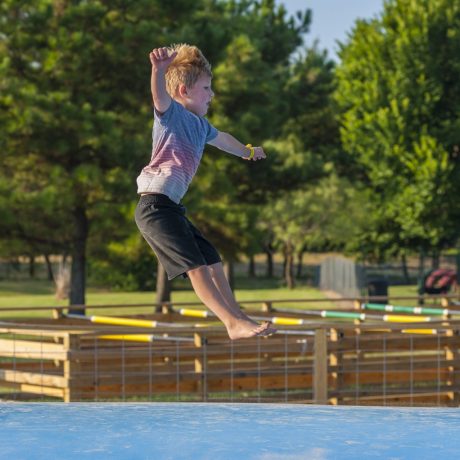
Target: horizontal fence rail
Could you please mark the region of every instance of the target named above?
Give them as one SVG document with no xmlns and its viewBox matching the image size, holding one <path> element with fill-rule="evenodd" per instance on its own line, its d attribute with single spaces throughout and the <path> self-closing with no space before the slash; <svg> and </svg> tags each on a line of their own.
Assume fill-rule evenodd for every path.
<svg viewBox="0 0 460 460">
<path fill-rule="evenodd" d="M 299 308 L 306 308 L 325 303 L 333 303 L 339 306 L 349 304 L 361 305 L 367 303 L 378 303 L 384 305 L 390 302 L 409 302 L 417 305 L 430 303 L 437 305 L 446 307 L 451 306 L 460 311 L 460 292 L 455 294 L 440 294 L 434 295 L 428 294 L 424 294 L 413 296 L 384 296 L 342 297 L 330 299 L 319 298 L 311 299 L 280 299 L 258 300 L 244 300 L 239 303 L 245 306 L 252 310 L 260 309 L 264 311 L 278 310 L 277 306 L 281 306 L 286 304 L 295 305 Z M 175 302 L 166 301 L 159 303 L 152 302 L 148 303 L 83 305 L 71 305 L 72 310 L 82 310 L 93 309 L 102 310 L 115 308 L 120 309 L 132 310 L 141 307 L 150 307 L 154 310 L 161 311 L 167 313 L 175 309 L 180 308 L 190 307 L 194 308 L 203 306 L 202 302 Z M 40 306 L 36 307 L 28 306 L 22 306 L 20 307 L 1 307 L 0 312 L 3 316 L 6 313 L 36 312 L 54 311 L 59 314 L 68 310 L 70 306 Z"/>
</svg>

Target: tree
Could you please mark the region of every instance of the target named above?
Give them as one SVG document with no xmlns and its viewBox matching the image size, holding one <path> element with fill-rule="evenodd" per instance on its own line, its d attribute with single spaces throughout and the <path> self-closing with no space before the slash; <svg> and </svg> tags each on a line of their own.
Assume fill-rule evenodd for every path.
<svg viewBox="0 0 460 460">
<path fill-rule="evenodd" d="M 359 21 L 340 51 L 341 64 L 337 70 L 337 87 L 336 98 L 341 110 L 341 136 L 345 150 L 355 157 L 360 166 L 361 179 L 372 192 L 372 215 L 360 238 L 381 257 L 398 254 L 402 248 L 441 250 L 454 244 L 460 229 L 460 206 L 456 198 L 460 192 L 460 167 L 458 151 L 459 140 L 460 86 L 460 67 L 458 60 L 460 49 L 460 4 L 455 0 L 391 0 L 384 3 L 384 11 L 380 17 L 369 21 Z"/>
<path fill-rule="evenodd" d="M 276 241 L 282 245 L 285 255 L 285 269 L 284 278 L 287 286 L 292 289 L 295 285 L 294 276 L 294 256 L 305 249 L 309 250 L 316 249 L 330 250 L 346 248 L 350 240 L 354 239 L 356 234 L 360 229 L 365 218 L 365 204 L 364 195 L 360 194 L 347 180 L 339 177 L 333 172 L 313 184 L 307 184 L 302 188 L 287 192 L 279 196 L 270 206 L 266 206 L 259 221 L 259 225 L 266 231 L 273 233 Z"/>
<path fill-rule="evenodd" d="M 49 248 L 72 255 L 72 275 L 71 304 L 84 304 L 87 258 L 92 255 L 91 273 L 108 272 L 104 259 L 116 265 L 124 242 L 128 243 L 130 255 L 137 254 L 136 244 L 127 230 L 129 214 L 125 211 L 135 200 L 135 177 L 147 160 L 151 120 L 147 54 L 153 43 L 166 44 L 183 41 L 197 43 L 214 64 L 216 89 L 219 95 L 210 118 L 221 130 L 228 130 L 247 142 L 258 144 L 281 135 L 289 109 L 284 92 L 290 73 L 290 60 L 311 23 L 309 10 L 288 18 L 285 8 L 270 0 L 255 1 L 183 0 L 127 0 L 123 2 L 52 0 L 6 1 L 1 4 L 0 67 L 0 145 L 1 151 L 0 188 L 14 191 L 7 206 L 10 217 L 0 223 L 0 229 L 7 238 L 32 242 L 43 252 Z M 255 228 L 260 206 L 271 198 L 266 191 L 267 178 L 272 176 L 275 159 L 260 165 L 240 161 L 214 152 L 210 149 L 185 201 L 200 226 L 219 246 L 226 258 L 231 259 L 240 251 L 255 251 L 261 239 Z"/>
<path fill-rule="evenodd" d="M 209 41 L 204 44 L 205 55 L 216 56 L 213 69 L 214 76 L 213 85 L 217 96 L 211 107 L 210 120 L 219 130 L 228 131 L 244 142 L 260 145 L 281 134 L 282 126 L 287 114 L 286 96 L 283 91 L 289 77 L 289 59 L 302 42 L 302 34 L 308 30 L 310 22 L 310 11 L 300 13 L 296 18 L 288 17 L 284 7 L 276 5 L 273 0 L 225 2 L 220 22 L 216 30 L 221 31 L 215 40 L 223 45 L 219 52 L 212 52 Z M 269 200 L 270 193 L 267 189 L 267 178 L 274 176 L 272 166 L 275 160 L 270 159 L 259 163 L 245 162 L 208 147 L 203 158 L 199 172 L 191 186 L 185 200 L 193 218 L 211 240 L 216 242 L 225 259 L 232 262 L 242 253 L 250 255 L 262 249 L 261 236 L 256 227 L 260 207 Z M 226 41 L 222 41 L 222 36 L 226 34 Z"/>
<path fill-rule="evenodd" d="M 1 118 L 2 180 L 14 191 L 11 209 L 16 209 L 15 220 L 8 228 L 15 236 L 24 239 L 39 238 L 49 245 L 68 247 L 72 257 L 71 304 L 85 304 L 85 292 L 87 245 L 94 222 L 115 219 L 120 213 L 119 205 L 132 195 L 135 172 L 139 170 L 148 147 L 145 122 L 149 109 L 147 52 L 152 48 L 152 40 L 169 42 L 176 27 L 188 20 L 188 13 L 198 7 L 196 3 L 177 0 L 169 2 L 134 0 L 122 2 L 29 0 L 21 2 L 6 0 L 0 7 L 1 86 L 0 90 Z M 37 234 L 37 217 L 46 229 Z M 34 207 L 34 217 L 26 215 L 27 206 Z M 117 226 L 110 230 L 117 235 Z"/>
<path fill-rule="evenodd" d="M 328 204 L 328 188 L 325 184 L 337 177 L 337 173 L 345 169 L 339 155 L 339 135 L 332 98 L 334 87 L 334 66 L 325 53 L 320 51 L 316 45 L 301 51 L 288 68 L 288 76 L 284 82 L 283 95 L 287 109 L 278 138 L 266 144 L 269 153 L 270 185 L 266 193 L 268 200 L 260 221 L 269 236 L 268 243 L 271 235 L 285 253 L 285 279 L 288 286 L 294 286 L 293 263 L 295 253 L 301 261 L 304 250 L 321 249 L 331 244 L 330 238 L 333 224 L 338 218 L 337 212 L 329 213 L 332 203 Z M 324 217 L 318 215 L 316 205 L 312 200 L 325 206 Z M 339 192 L 342 196 L 346 195 L 346 190 Z M 316 196 L 324 192 L 324 196 Z M 327 225 L 328 229 L 322 228 Z"/>
</svg>

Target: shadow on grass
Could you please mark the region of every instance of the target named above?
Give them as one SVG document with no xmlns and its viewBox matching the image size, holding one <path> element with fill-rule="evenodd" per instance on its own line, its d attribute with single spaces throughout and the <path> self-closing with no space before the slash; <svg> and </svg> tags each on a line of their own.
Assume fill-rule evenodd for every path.
<svg viewBox="0 0 460 460">
<path fill-rule="evenodd" d="M 0 295 L 5 296 L 28 295 L 28 294 L 35 295 L 50 295 L 54 294 L 55 290 L 55 285 L 51 282 L 46 280 L 34 279 L 26 279 L 22 280 L 21 279 L 17 280 L 0 280 Z"/>
</svg>

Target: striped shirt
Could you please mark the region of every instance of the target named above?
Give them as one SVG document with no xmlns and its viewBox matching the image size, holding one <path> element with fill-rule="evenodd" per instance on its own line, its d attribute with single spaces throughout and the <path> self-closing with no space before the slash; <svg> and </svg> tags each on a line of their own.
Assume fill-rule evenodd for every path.
<svg viewBox="0 0 460 460">
<path fill-rule="evenodd" d="M 168 196 L 172 201 L 179 203 L 185 194 L 199 166 L 205 144 L 215 138 L 219 132 L 203 117 L 198 116 L 184 108 L 180 103 L 173 100 L 168 110 L 160 115 L 155 109 L 152 137 L 152 155 L 149 164 L 143 168 L 137 179 L 138 193 L 160 193 Z"/>
</svg>

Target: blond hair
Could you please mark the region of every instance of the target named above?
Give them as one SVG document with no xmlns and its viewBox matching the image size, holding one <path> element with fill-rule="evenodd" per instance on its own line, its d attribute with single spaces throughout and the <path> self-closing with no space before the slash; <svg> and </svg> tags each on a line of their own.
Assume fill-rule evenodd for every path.
<svg viewBox="0 0 460 460">
<path fill-rule="evenodd" d="M 167 91 L 172 97 L 176 96 L 179 85 L 183 84 L 188 88 L 193 87 L 201 75 L 205 74 L 212 78 L 211 66 L 200 50 L 196 46 L 192 46 L 187 44 L 174 44 L 168 48 L 172 52 L 176 51 L 178 54 L 168 68 L 166 75 L 166 79 Z"/>
</svg>

